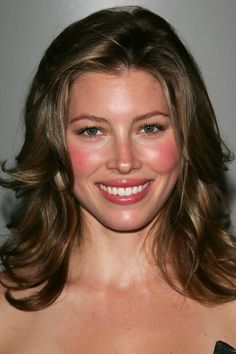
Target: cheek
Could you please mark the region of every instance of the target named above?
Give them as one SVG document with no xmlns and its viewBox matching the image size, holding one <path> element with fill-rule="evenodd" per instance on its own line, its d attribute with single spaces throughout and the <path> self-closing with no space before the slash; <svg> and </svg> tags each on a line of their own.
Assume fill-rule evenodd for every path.
<svg viewBox="0 0 236 354">
<path fill-rule="evenodd" d="M 152 166 L 153 169 L 160 173 L 166 173 L 170 172 L 178 167 L 179 163 L 179 154 L 178 149 L 174 140 L 174 139 L 169 138 L 171 139 L 167 139 L 163 142 L 159 142 L 152 147 L 153 148 L 148 151 L 148 155 L 147 157 L 149 162 Z"/>
<path fill-rule="evenodd" d="M 95 150 L 91 150 L 82 148 L 78 148 L 77 146 L 73 146 L 73 144 L 68 144 L 68 150 L 72 166 L 74 176 L 85 177 L 87 176 L 95 170 L 101 161 L 101 156 L 98 155 Z"/>
</svg>

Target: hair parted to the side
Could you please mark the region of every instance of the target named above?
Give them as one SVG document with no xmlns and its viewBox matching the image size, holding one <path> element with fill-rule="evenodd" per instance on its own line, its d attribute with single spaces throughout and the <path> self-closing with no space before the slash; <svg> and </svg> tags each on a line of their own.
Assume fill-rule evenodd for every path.
<svg viewBox="0 0 236 354">
<path fill-rule="evenodd" d="M 180 40 L 172 27 L 161 17 L 141 7 L 122 7 L 99 11 L 69 26 L 54 40 L 43 56 L 32 84 L 25 107 L 25 141 L 16 161 L 16 167 L 7 169 L 3 163 L 1 168 L 11 178 L 1 180 L 1 186 L 13 189 L 22 201 L 23 205 L 17 219 L 13 222 L 9 238 L 0 248 L 1 261 L 5 272 L 1 281 L 5 284 L 7 301 L 17 308 L 26 311 L 39 310 L 51 304 L 59 295 L 67 282 L 68 268 L 72 247 L 80 242 L 80 232 L 79 207 L 73 196 L 73 177 L 67 151 L 65 135 L 67 122 L 70 88 L 76 77 L 85 72 L 97 71 L 121 74 L 125 71 L 133 69 L 143 70 L 155 76 L 162 84 L 168 103 L 181 157 L 181 169 L 177 184 L 170 198 L 161 210 L 156 233 L 153 243 L 153 253 L 157 264 L 167 282 L 179 292 L 204 303 L 214 304 L 229 301 L 236 298 L 236 243 L 226 230 L 225 220 L 228 220 L 227 208 L 219 184 L 220 175 L 226 170 L 226 163 L 231 160 L 231 154 L 221 139 L 211 104 L 204 84 L 195 61 Z M 26 298 L 16 298 L 13 294 L 17 290 L 33 289 L 38 289 Z M 171 262 L 171 277 L 167 265 L 167 257 Z"/>
</svg>

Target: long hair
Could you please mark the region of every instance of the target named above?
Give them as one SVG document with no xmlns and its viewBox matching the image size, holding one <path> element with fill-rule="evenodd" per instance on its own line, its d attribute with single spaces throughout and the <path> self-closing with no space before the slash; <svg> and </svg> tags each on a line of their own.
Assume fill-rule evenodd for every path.
<svg viewBox="0 0 236 354">
<path fill-rule="evenodd" d="M 73 177 L 70 160 L 68 156 L 65 135 L 71 84 L 81 74 L 87 72 L 110 72 L 118 74 L 133 68 L 150 73 L 161 83 L 167 100 L 181 158 L 180 174 L 174 191 L 161 210 L 158 220 L 158 231 L 155 227 L 151 230 L 155 233 L 152 248 L 156 263 L 166 281 L 175 289 L 185 295 L 204 303 L 214 304 L 229 301 L 236 298 L 236 242 L 227 232 L 226 222 L 228 218 L 227 207 L 219 182 L 223 172 L 227 170 L 226 163 L 231 160 L 231 154 L 221 139 L 212 107 L 202 78 L 196 63 L 171 26 L 163 18 L 141 7 L 122 7 L 99 11 L 69 26 L 56 38 L 45 52 L 32 83 L 25 106 L 25 139 L 14 168 L 8 168 L 2 163 L 2 169 L 10 177 L 1 180 L 1 186 L 14 189 L 22 204 L 19 215 L 12 222 L 10 236 L 1 247 L 0 253 L 4 274 L 2 281 L 6 289 L 5 295 L 10 304 L 21 310 L 31 311 L 41 309 L 51 304 L 59 296 L 67 281 L 69 260 L 75 242 L 79 244 L 81 238 L 80 229 L 79 207 L 73 195 Z M 14 291 L 32 289 L 31 295 L 24 298 L 14 297 Z M 171 273 L 168 269 L 171 260 Z"/>
</svg>

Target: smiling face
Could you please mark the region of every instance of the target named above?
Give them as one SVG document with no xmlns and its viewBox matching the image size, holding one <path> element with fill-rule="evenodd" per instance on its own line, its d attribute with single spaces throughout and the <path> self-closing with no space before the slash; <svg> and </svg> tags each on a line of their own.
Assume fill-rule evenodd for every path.
<svg viewBox="0 0 236 354">
<path fill-rule="evenodd" d="M 82 74 L 72 85 L 69 110 L 69 118 L 67 130 L 67 140 L 68 150 L 72 165 L 74 177 L 74 194 L 80 203 L 82 223 L 84 217 L 93 226 L 98 222 L 108 228 L 119 231 L 134 231 L 145 227 L 155 219 L 172 192 L 177 180 L 179 171 L 179 155 L 174 136 L 167 104 L 163 90 L 159 82 L 146 72 L 132 70 L 121 75 L 93 72 Z"/>
</svg>

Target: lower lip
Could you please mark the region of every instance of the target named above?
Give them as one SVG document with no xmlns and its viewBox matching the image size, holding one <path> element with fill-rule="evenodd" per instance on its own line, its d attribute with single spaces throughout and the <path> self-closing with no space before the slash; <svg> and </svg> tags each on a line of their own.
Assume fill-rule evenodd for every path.
<svg viewBox="0 0 236 354">
<path fill-rule="evenodd" d="M 153 181 L 151 181 L 147 187 L 143 190 L 142 191 L 137 193 L 138 194 L 133 194 L 129 196 L 122 196 L 109 194 L 109 193 L 99 188 L 99 186 L 97 186 L 97 187 L 100 192 L 106 199 L 115 204 L 122 205 L 128 205 L 137 203 L 144 199 L 149 192 Z"/>
</svg>

